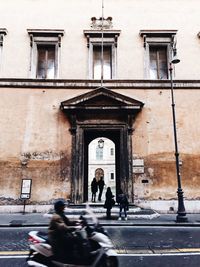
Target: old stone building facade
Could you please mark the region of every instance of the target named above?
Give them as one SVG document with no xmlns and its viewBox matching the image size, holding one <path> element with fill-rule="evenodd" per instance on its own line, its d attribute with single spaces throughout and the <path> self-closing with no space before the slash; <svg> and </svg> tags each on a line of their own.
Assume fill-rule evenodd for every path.
<svg viewBox="0 0 200 267">
<path fill-rule="evenodd" d="M 200 4 L 197 0 L 181 1 L 153 0 L 104 0 L 103 9 L 101 0 L 61 0 L 57 1 L 51 0 L 0 0 L 1 7 L 0 26 L 0 143 L 0 210 L 17 210 L 22 203 L 20 198 L 22 179 L 32 179 L 31 196 L 27 203 L 38 208 L 50 204 L 57 198 L 69 199 L 75 203 L 82 203 L 88 200 L 89 190 L 89 145 L 93 140 L 108 139 L 114 144 L 115 157 L 114 179 L 116 193 L 121 187 L 127 193 L 131 202 L 143 207 L 149 207 L 162 211 L 172 211 L 177 209 L 177 182 L 174 152 L 174 143 L 169 72 L 169 65 L 175 47 L 181 62 L 173 67 L 174 89 L 176 108 L 176 123 L 180 156 L 180 167 L 186 210 L 199 212 L 200 182 L 200 132 L 199 119 L 200 87 L 200 65 L 198 60 L 200 56 L 199 21 L 199 12 Z"/>
</svg>

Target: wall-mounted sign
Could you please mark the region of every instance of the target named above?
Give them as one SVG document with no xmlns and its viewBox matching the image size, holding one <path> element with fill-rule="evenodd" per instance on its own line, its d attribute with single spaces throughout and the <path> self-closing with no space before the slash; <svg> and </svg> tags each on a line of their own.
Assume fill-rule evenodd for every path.
<svg viewBox="0 0 200 267">
<path fill-rule="evenodd" d="M 21 190 L 20 198 L 23 199 L 29 199 L 31 195 L 31 191 L 32 179 L 22 179 Z"/>
</svg>

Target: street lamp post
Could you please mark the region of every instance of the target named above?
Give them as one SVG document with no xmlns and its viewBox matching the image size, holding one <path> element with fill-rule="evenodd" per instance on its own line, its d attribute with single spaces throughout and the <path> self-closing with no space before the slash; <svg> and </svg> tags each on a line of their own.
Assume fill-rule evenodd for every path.
<svg viewBox="0 0 200 267">
<path fill-rule="evenodd" d="M 178 187 L 177 191 L 178 201 L 178 208 L 177 213 L 176 222 L 187 222 L 188 220 L 185 209 L 184 202 L 183 191 L 181 187 L 181 179 L 179 161 L 179 156 L 177 138 L 176 123 L 175 104 L 174 100 L 173 83 L 172 70 L 173 72 L 173 64 L 176 64 L 180 62 L 180 60 L 176 58 L 176 54 L 175 52 L 175 56 L 170 63 L 169 71 L 170 75 L 171 93 L 171 97 L 172 105 L 171 103 L 172 109 L 173 124 L 174 136 L 175 152 L 176 166 L 176 170 Z"/>
</svg>

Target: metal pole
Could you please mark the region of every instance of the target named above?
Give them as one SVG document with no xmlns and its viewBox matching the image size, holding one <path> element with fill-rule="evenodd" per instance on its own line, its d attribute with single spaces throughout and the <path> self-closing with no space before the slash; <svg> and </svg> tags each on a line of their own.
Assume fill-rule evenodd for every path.
<svg viewBox="0 0 200 267">
<path fill-rule="evenodd" d="M 104 73 L 104 68 L 103 64 L 104 65 L 103 50 L 104 41 L 103 38 L 103 31 L 104 15 L 104 1 L 102 0 L 102 17 L 101 32 L 102 30 L 101 34 L 102 32 L 101 37 L 101 88 L 103 85 L 104 74 L 103 71 Z"/>
<path fill-rule="evenodd" d="M 22 214 L 25 215 L 25 209 L 26 203 L 26 199 L 24 199 L 23 212 Z"/>
<path fill-rule="evenodd" d="M 172 109 L 173 124 L 174 136 L 175 152 L 176 166 L 176 170 L 178 187 L 177 191 L 178 201 L 178 208 L 177 213 L 176 222 L 187 222 L 188 220 L 185 209 L 184 202 L 183 192 L 181 186 L 181 178 L 179 164 L 179 156 L 177 139 L 176 122 L 175 106 L 173 88 L 173 83 L 172 72 L 173 70 L 172 63 L 170 63 L 169 71 L 170 73 L 171 92 L 171 97 L 172 105 L 171 103 Z"/>
</svg>

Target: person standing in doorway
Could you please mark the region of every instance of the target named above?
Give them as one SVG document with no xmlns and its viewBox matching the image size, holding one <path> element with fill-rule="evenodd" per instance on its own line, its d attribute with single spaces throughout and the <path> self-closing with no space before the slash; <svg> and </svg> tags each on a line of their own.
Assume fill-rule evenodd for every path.
<svg viewBox="0 0 200 267">
<path fill-rule="evenodd" d="M 96 179 L 97 178 L 93 178 L 93 180 L 91 184 L 92 199 L 92 202 L 96 202 L 96 194 L 98 190 L 98 185 Z"/>
<path fill-rule="evenodd" d="M 111 210 L 112 208 L 115 204 L 114 195 L 113 195 L 110 187 L 108 187 L 105 195 L 106 196 L 105 205 L 104 203 L 104 208 L 108 209 L 106 211 L 107 219 L 111 219 Z"/>
<path fill-rule="evenodd" d="M 125 194 L 123 192 L 121 188 L 119 191 L 119 193 L 117 197 L 117 202 L 119 205 L 120 210 L 119 212 L 119 216 L 118 220 L 121 220 L 122 218 L 122 210 L 124 213 L 124 219 L 127 220 L 127 211 L 129 207 L 129 203 L 127 198 Z"/>
<path fill-rule="evenodd" d="M 104 187 L 105 184 L 102 176 L 101 175 L 99 182 L 98 180 L 98 185 L 99 191 L 98 200 L 101 201 L 101 199 Z"/>
</svg>

